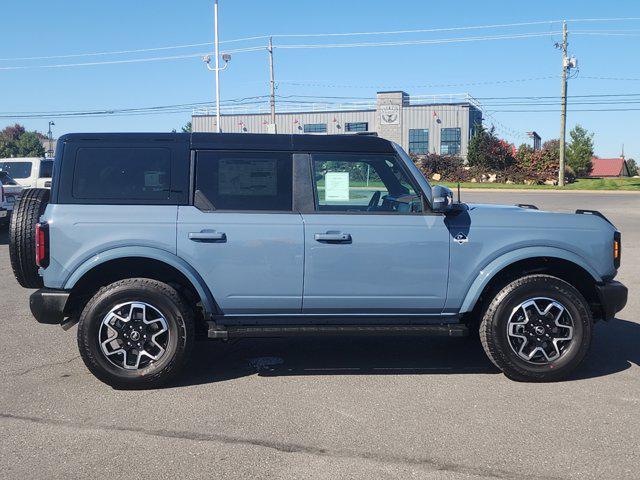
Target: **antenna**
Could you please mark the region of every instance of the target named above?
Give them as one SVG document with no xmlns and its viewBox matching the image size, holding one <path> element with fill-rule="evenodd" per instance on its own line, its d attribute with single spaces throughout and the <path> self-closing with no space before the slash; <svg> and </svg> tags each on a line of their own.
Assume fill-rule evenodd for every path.
<svg viewBox="0 0 640 480">
<path fill-rule="evenodd" d="M 458 180 L 457 186 L 458 200 L 458 204 L 461 204 L 460 189 L 460 183 Z"/>
</svg>

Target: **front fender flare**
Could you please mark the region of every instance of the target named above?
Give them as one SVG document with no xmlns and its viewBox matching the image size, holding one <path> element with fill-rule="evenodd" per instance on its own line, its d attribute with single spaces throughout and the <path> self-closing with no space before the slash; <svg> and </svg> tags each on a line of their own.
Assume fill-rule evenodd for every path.
<svg viewBox="0 0 640 480">
<path fill-rule="evenodd" d="M 163 262 L 179 271 L 189 280 L 197 292 L 199 296 L 206 314 L 214 314 L 216 311 L 216 305 L 212 295 L 203 279 L 191 265 L 179 257 L 167 251 L 151 247 L 137 246 L 131 246 L 129 247 L 121 247 L 115 248 L 98 253 L 82 263 L 71 273 L 62 286 L 63 289 L 71 290 L 82 277 L 88 272 L 94 268 L 109 261 L 128 257 L 147 258 Z"/>
<path fill-rule="evenodd" d="M 588 263 L 584 258 L 570 251 L 555 247 L 538 247 L 527 247 L 507 252 L 493 260 L 481 270 L 471 285 L 464 299 L 461 307 L 459 313 L 466 313 L 472 311 L 483 290 L 495 276 L 498 273 L 506 267 L 516 262 L 532 258 L 538 258 L 542 257 L 562 259 L 574 263 L 582 268 L 592 276 L 595 282 L 602 282 L 602 278 Z"/>
</svg>

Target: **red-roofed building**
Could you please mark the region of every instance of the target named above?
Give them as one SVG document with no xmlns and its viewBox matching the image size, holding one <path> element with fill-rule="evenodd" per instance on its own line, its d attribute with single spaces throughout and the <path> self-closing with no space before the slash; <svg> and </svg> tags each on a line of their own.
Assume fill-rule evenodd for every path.
<svg viewBox="0 0 640 480">
<path fill-rule="evenodd" d="M 619 158 L 604 158 L 592 157 L 592 170 L 589 177 L 628 177 L 630 176 L 627 164 L 625 159 L 621 157 Z"/>
</svg>

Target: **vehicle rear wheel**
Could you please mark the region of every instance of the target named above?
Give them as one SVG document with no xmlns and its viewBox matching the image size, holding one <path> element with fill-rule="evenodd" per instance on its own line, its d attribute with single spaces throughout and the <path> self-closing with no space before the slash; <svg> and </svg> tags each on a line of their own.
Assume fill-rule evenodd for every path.
<svg viewBox="0 0 640 480">
<path fill-rule="evenodd" d="M 39 275 L 36 263 L 35 232 L 36 225 L 43 214 L 49 201 L 50 190 L 35 188 L 24 190 L 15 205 L 11 215 L 9 231 L 9 246 L 10 260 L 15 278 L 22 287 L 29 288 L 42 288 L 43 280 Z"/>
<path fill-rule="evenodd" d="M 505 286 L 490 303 L 483 316 L 480 326 L 480 337 L 485 351 L 492 362 L 513 380 L 542 382 L 561 380 L 581 364 L 588 350 L 591 339 L 593 322 L 590 309 L 584 297 L 570 284 L 558 278 L 547 275 L 530 275 L 518 279 Z"/>
<path fill-rule="evenodd" d="M 193 314 L 176 291 L 168 285 L 151 279 L 135 278 L 118 281 L 99 290 L 86 306 L 80 316 L 78 328 L 78 343 L 81 356 L 89 370 L 100 380 L 116 388 L 154 388 L 162 385 L 177 375 L 188 359 L 194 340 L 194 327 Z"/>
</svg>

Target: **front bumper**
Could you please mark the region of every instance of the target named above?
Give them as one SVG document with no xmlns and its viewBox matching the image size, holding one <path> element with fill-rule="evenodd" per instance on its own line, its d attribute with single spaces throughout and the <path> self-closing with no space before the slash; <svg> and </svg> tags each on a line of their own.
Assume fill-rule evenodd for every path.
<svg viewBox="0 0 640 480">
<path fill-rule="evenodd" d="M 616 313 L 622 310 L 627 303 L 628 291 L 627 287 L 617 281 L 612 281 L 596 286 L 602 308 L 603 319 L 608 321 L 614 318 Z"/>
<path fill-rule="evenodd" d="M 48 324 L 61 324 L 65 317 L 64 311 L 70 294 L 69 291 L 44 288 L 36 291 L 30 296 L 30 308 L 33 315 L 39 323 Z"/>
</svg>

